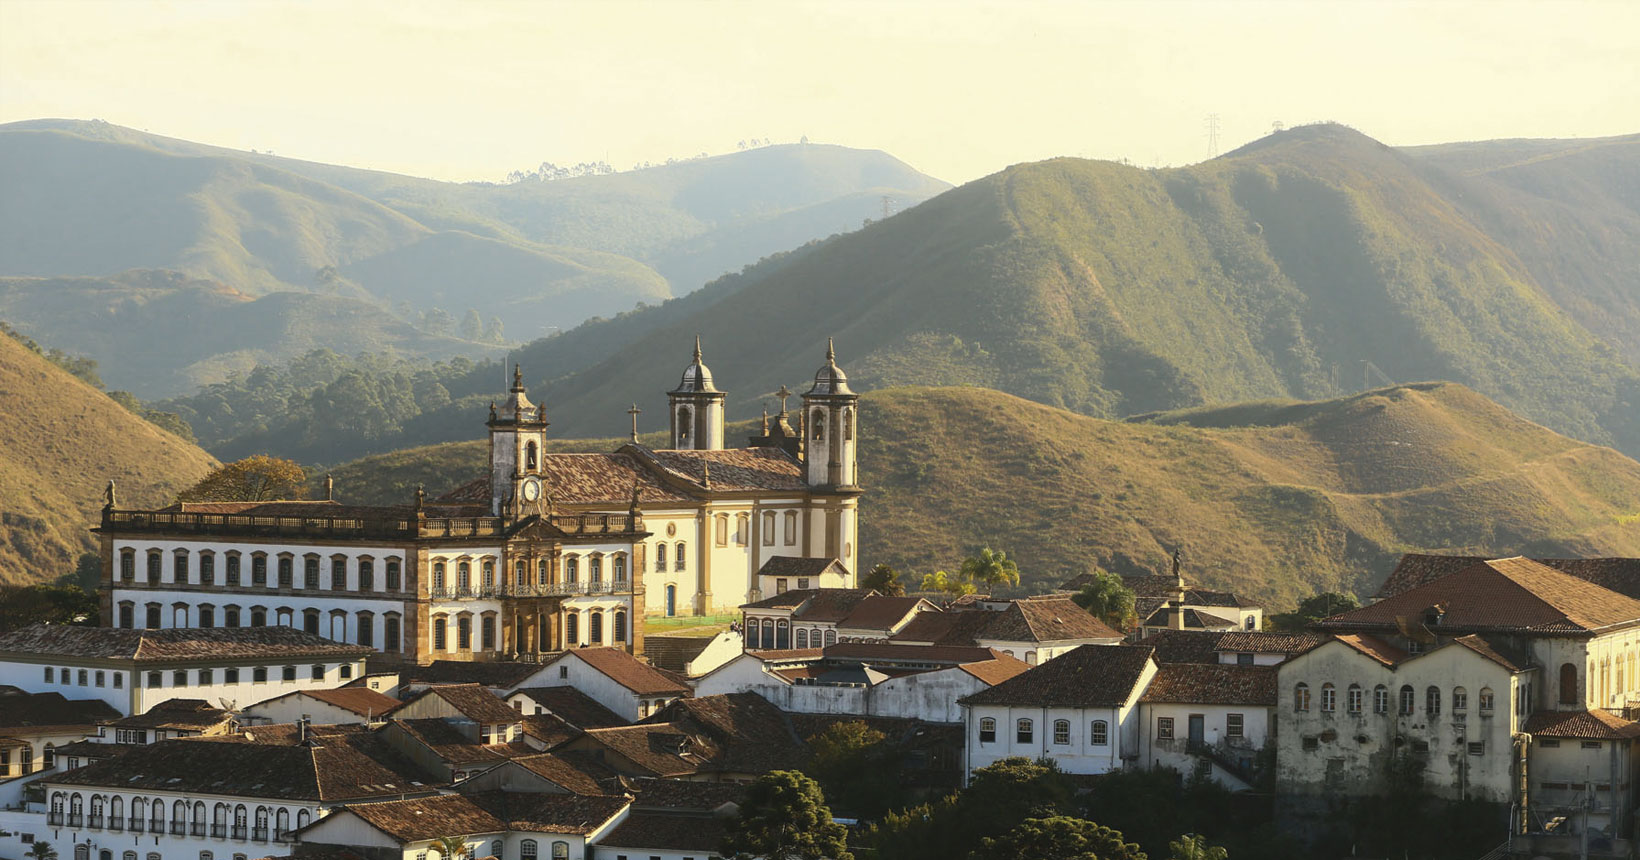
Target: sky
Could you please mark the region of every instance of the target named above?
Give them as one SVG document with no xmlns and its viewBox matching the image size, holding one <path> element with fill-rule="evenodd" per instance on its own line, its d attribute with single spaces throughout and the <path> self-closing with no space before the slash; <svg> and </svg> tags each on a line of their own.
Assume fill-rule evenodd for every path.
<svg viewBox="0 0 1640 860">
<path fill-rule="evenodd" d="M 744 140 L 811 141 L 885 150 L 929 174 L 958 184 L 1020 162 L 1070 155 L 1162 166 L 1198 162 L 1209 155 L 1208 116 L 1218 116 L 1220 152 L 1266 134 L 1274 123 L 1342 122 L 1393 146 L 1510 137 L 1592 137 L 1640 132 L 1640 2 L 1633 0 L 1356 2 L 1236 0 L 1101 2 L 914 0 L 759 2 L 509 2 L 145 0 L 0 0 L 0 122 L 48 117 L 93 119 L 210 144 L 449 180 L 500 180 L 512 170 L 604 160 L 622 170 L 640 162 L 734 151 Z"/>
</svg>

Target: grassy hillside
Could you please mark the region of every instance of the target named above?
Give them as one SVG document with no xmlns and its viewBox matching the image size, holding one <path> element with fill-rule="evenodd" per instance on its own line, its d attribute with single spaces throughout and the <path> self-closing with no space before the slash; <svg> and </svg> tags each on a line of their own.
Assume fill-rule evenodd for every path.
<svg viewBox="0 0 1640 860">
<path fill-rule="evenodd" d="M 828 336 L 836 335 L 841 362 L 860 386 L 981 384 L 1088 415 L 1118 417 L 1162 409 L 1272 397 L 1324 398 L 1362 389 L 1367 361 L 1391 379 L 1451 379 L 1471 386 L 1526 416 L 1582 438 L 1640 453 L 1640 373 L 1554 301 L 1515 254 L 1467 217 L 1429 177 L 1433 168 L 1345 128 L 1324 125 L 1280 133 L 1212 162 L 1177 170 L 1144 170 L 1109 163 L 1062 159 L 1010 168 L 762 271 L 754 267 L 732 295 L 652 327 L 631 323 L 637 339 L 593 367 L 562 377 L 555 366 L 532 367 L 569 434 L 618 432 L 627 403 L 654 406 L 698 332 L 734 415 L 747 416 L 781 383 L 797 387 L 813 373 Z"/>
<path fill-rule="evenodd" d="M 164 505 L 218 464 L 209 454 L 131 414 L 102 393 L 64 372 L 10 337 L 0 336 L 0 453 L 0 579 L 5 584 L 49 581 L 73 572 L 78 555 L 95 548 L 89 528 L 95 524 L 107 480 L 116 480 L 121 506 Z"/>
<path fill-rule="evenodd" d="M 103 379 L 113 388 L 139 392 L 150 398 L 193 391 L 201 386 L 323 346 L 429 359 L 457 355 L 479 358 L 500 352 L 500 347 L 424 332 L 386 313 L 372 302 L 344 296 L 283 291 L 255 297 L 215 281 L 192 278 L 174 271 L 135 270 L 108 277 L 0 278 L 0 319 L 9 320 L 61 349 L 98 358 Z"/>
<path fill-rule="evenodd" d="M 1192 577 L 1284 607 L 1322 588 L 1370 594 L 1403 551 L 1571 555 L 1640 553 L 1640 464 L 1613 451 L 1574 441 L 1520 418 L 1461 385 L 1436 383 L 1395 387 L 1322 402 L 1270 401 L 1156 414 L 1122 423 L 1086 417 L 982 388 L 888 389 L 867 394 L 861 410 L 862 564 L 884 562 L 919 573 L 953 565 L 982 543 L 1005 548 L 1020 559 L 1026 588 L 1043 588 L 1096 564 L 1127 573 L 1160 571 L 1174 547 L 1182 547 Z M 393 501 L 408 498 L 417 484 L 444 489 L 483 473 L 487 448 L 473 440 L 367 458 L 336 469 L 338 494 L 352 501 Z M 560 442 L 560 450 L 612 450 L 618 440 L 575 440 Z M 728 433 L 732 443 L 745 435 L 744 424 Z"/>
</svg>

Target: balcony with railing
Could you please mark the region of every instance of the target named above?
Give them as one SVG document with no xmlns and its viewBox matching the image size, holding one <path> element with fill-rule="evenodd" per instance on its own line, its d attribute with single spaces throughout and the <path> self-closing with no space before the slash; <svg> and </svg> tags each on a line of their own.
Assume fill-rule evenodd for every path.
<svg viewBox="0 0 1640 860">
<path fill-rule="evenodd" d="M 228 826 L 224 823 L 213 823 L 211 826 L 211 837 L 217 839 L 223 839 L 227 838 Z"/>
<path fill-rule="evenodd" d="M 129 831 L 133 833 L 142 833 L 146 830 L 144 818 L 134 816 L 129 820 Z"/>
<path fill-rule="evenodd" d="M 64 813 L 60 811 L 53 811 L 48 813 L 48 825 L 54 827 L 59 827 L 64 825 L 65 819 Z"/>
<path fill-rule="evenodd" d="M 235 824 L 232 829 L 232 839 L 242 841 L 246 840 L 247 836 L 247 827 L 244 825 L 239 825 Z"/>
<path fill-rule="evenodd" d="M 259 826 L 252 829 L 252 841 L 263 842 L 268 841 L 269 835 L 269 828 L 265 826 Z"/>
<path fill-rule="evenodd" d="M 124 817 L 119 815 L 110 815 L 108 826 L 110 830 L 119 831 L 124 830 Z"/>
<path fill-rule="evenodd" d="M 93 811 L 90 815 L 87 825 L 88 829 L 102 829 L 104 825 L 104 819 L 101 813 Z"/>
<path fill-rule="evenodd" d="M 287 843 L 292 841 L 293 837 L 293 831 L 287 829 L 274 831 L 274 841 L 280 843 Z"/>
<path fill-rule="evenodd" d="M 192 836 L 197 837 L 204 837 L 206 834 L 206 824 L 202 821 L 196 821 L 192 823 L 190 830 Z"/>
<path fill-rule="evenodd" d="M 170 827 L 170 834 L 177 836 L 184 836 L 187 832 L 187 822 L 180 820 L 172 820 Z"/>
<path fill-rule="evenodd" d="M 496 586 L 430 588 L 430 598 L 437 600 L 457 600 L 505 597 L 551 597 L 626 594 L 633 592 L 630 580 L 616 581 L 582 581 L 541 584 L 535 583 L 515 583 Z"/>
<path fill-rule="evenodd" d="M 326 516 L 323 507 L 315 505 L 313 516 L 271 516 L 265 515 L 105 509 L 102 514 L 102 531 L 116 533 L 177 533 L 234 535 L 417 538 L 497 537 L 506 535 L 513 524 L 500 517 L 469 517 L 429 518 L 408 514 L 403 508 L 381 508 L 367 516 Z M 549 516 L 551 526 L 570 535 L 632 535 L 644 532 L 642 515 L 578 513 Z"/>
</svg>

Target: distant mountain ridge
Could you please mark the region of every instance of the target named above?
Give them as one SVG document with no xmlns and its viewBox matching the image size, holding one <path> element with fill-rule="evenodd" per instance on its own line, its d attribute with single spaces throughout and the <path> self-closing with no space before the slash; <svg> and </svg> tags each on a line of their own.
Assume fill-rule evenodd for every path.
<svg viewBox="0 0 1640 860">
<path fill-rule="evenodd" d="M 72 291 L 71 278 L 100 279 L 94 290 L 104 295 L 133 270 L 173 272 L 181 279 L 213 281 L 252 298 L 279 292 L 307 293 L 373 303 L 403 327 L 434 307 L 461 318 L 468 309 L 506 324 L 505 335 L 517 341 L 693 291 L 706 281 L 803 242 L 855 228 L 888 197 L 908 206 L 949 187 L 882 153 L 819 145 L 778 146 L 619 174 L 508 185 L 448 183 L 212 147 L 95 122 L 39 119 L 0 127 L 0 276 L 57 279 L 56 288 Z M 199 359 L 185 367 L 156 365 L 151 356 L 96 348 L 91 354 L 108 367 L 143 366 L 140 379 L 115 381 L 145 396 L 177 394 L 244 364 L 233 356 Z M 320 336 L 341 353 L 377 348 L 404 355 L 474 355 L 475 344 L 405 333 L 389 335 L 386 319 L 355 342 L 352 325 L 321 326 Z M 97 342 L 97 335 L 39 311 L 34 303 L 14 295 L 4 302 L 7 316 L 52 343 Z M 295 352 L 257 357 L 276 361 Z"/>
<path fill-rule="evenodd" d="M 1401 553 L 1414 551 L 1496 555 L 1640 555 L 1640 464 L 1613 451 L 1559 436 L 1456 384 L 1428 383 L 1394 387 L 1328 401 L 1270 401 L 1156 414 L 1124 423 L 1086 417 L 982 388 L 894 388 L 865 394 L 860 417 L 862 565 L 884 563 L 919 574 L 953 566 L 980 544 L 1005 549 L 1018 560 L 1027 590 L 1048 588 L 1096 564 L 1128 575 L 1164 571 L 1173 549 L 1182 549 L 1190 579 L 1284 609 L 1320 589 L 1372 594 Z M 338 496 L 356 502 L 401 503 L 416 489 L 453 486 L 484 472 L 487 443 L 473 440 L 370 457 L 334 468 Z M 620 440 L 557 439 L 553 450 L 611 450 Z M 731 427 L 730 444 L 743 444 L 751 425 Z"/>
<path fill-rule="evenodd" d="M 1560 202 L 1486 185 L 1510 210 L 1461 196 L 1466 181 L 1429 152 L 1402 153 L 1341 126 L 1314 126 L 1280 132 L 1215 160 L 1187 168 L 1152 170 L 1068 158 L 1020 165 L 963 186 L 881 222 L 747 271 L 727 290 L 673 308 L 642 310 L 617 321 L 631 339 L 586 361 L 565 353 L 576 331 L 516 351 L 568 435 L 618 433 L 630 403 L 653 409 L 699 333 L 734 417 L 752 416 L 777 386 L 802 384 L 831 335 L 857 388 L 975 383 L 1090 415 L 1109 417 L 1269 397 L 1326 398 L 1390 380 L 1450 378 L 1563 433 L 1640 454 L 1640 370 L 1613 341 L 1625 332 L 1620 303 L 1611 326 L 1596 331 L 1580 322 L 1611 293 L 1635 300 L 1633 244 L 1602 244 L 1578 264 L 1602 277 L 1585 279 L 1559 267 L 1567 260 L 1502 241 Z M 1599 187 L 1606 164 L 1562 158 L 1533 162 L 1589 172 L 1582 184 Z M 1623 138 L 1602 149 L 1628 169 L 1637 139 Z M 1615 213 L 1610 236 L 1626 236 L 1621 206 L 1602 205 Z M 1552 291 L 1537 281 L 1537 271 L 1565 273 Z"/>
</svg>

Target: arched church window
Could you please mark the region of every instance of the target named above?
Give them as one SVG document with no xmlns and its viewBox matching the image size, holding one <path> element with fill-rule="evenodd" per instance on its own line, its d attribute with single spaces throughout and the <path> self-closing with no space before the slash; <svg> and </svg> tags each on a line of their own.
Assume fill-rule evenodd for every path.
<svg viewBox="0 0 1640 860">
<path fill-rule="evenodd" d="M 537 446 L 535 441 L 529 441 L 526 446 L 526 454 L 525 469 L 532 471 L 538 469 Z"/>
<path fill-rule="evenodd" d="M 433 566 L 432 585 L 434 590 L 444 590 L 446 581 L 446 564 L 442 562 L 435 562 Z"/>
<path fill-rule="evenodd" d="M 798 522 L 798 515 L 796 511 L 786 511 L 784 515 L 784 544 L 787 546 L 795 546 L 797 542 Z"/>
<path fill-rule="evenodd" d="M 848 441 L 854 439 L 855 423 L 855 410 L 851 408 L 844 411 L 843 434 L 844 441 Z"/>
<path fill-rule="evenodd" d="M 627 561 L 625 555 L 617 555 L 612 558 L 612 566 L 613 578 L 616 583 L 625 583 L 627 579 Z"/>
<path fill-rule="evenodd" d="M 626 613 L 622 610 L 616 610 L 613 614 L 613 629 L 612 634 L 613 644 L 618 645 L 622 645 L 626 644 L 627 638 L 627 630 Z"/>
<path fill-rule="evenodd" d="M 564 558 L 564 571 L 565 581 L 570 584 L 575 584 L 578 580 L 579 566 L 579 557 L 574 555 L 569 555 Z"/>
<path fill-rule="evenodd" d="M 567 647 L 573 647 L 579 645 L 579 614 L 575 611 L 571 610 L 566 613 L 564 627 Z"/>
<path fill-rule="evenodd" d="M 681 443 L 688 441 L 690 431 L 691 417 L 689 409 L 685 407 L 678 409 L 678 441 Z"/>
<path fill-rule="evenodd" d="M 811 438 L 821 442 L 824 438 L 824 414 L 821 410 L 817 409 L 811 413 Z"/>
<path fill-rule="evenodd" d="M 594 586 L 601 584 L 602 580 L 602 557 L 593 554 L 588 560 L 589 583 Z"/>
<path fill-rule="evenodd" d="M 728 542 L 728 538 L 729 518 L 727 514 L 718 514 L 715 518 L 715 542 L 717 546 L 727 546 Z"/>
<path fill-rule="evenodd" d="M 550 579 L 550 563 L 548 559 L 540 559 L 537 563 L 537 583 L 540 585 L 545 585 L 549 583 Z"/>
<path fill-rule="evenodd" d="M 493 560 L 486 559 L 482 564 L 482 584 L 485 589 L 493 588 L 495 576 L 495 565 Z"/>
<path fill-rule="evenodd" d="M 765 546 L 773 546 L 775 542 L 776 518 L 775 512 L 771 511 L 765 511 L 762 515 L 761 522 L 762 536 L 761 543 Z"/>
<path fill-rule="evenodd" d="M 654 568 L 655 572 L 665 572 L 667 568 L 668 554 L 668 546 L 663 542 L 659 542 L 655 545 L 654 564 Z"/>
<path fill-rule="evenodd" d="M 603 645 L 603 614 L 601 610 L 592 610 L 589 616 L 588 631 L 589 643 L 593 645 Z"/>
<path fill-rule="evenodd" d="M 464 593 L 469 592 L 471 588 L 471 564 L 467 561 L 458 561 L 457 584 L 457 588 Z"/>
<path fill-rule="evenodd" d="M 685 571 L 687 552 L 685 542 L 677 542 L 675 549 L 675 554 L 674 571 Z"/>
</svg>

